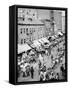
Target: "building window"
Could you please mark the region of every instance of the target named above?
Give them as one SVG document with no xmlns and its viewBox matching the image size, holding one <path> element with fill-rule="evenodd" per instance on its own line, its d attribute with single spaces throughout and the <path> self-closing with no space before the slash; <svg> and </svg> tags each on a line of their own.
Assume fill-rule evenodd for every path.
<svg viewBox="0 0 69 90">
<path fill-rule="evenodd" d="M 28 28 L 26 28 L 26 33 L 28 33 Z"/>
<path fill-rule="evenodd" d="M 23 22 L 25 19 L 26 18 L 23 18 Z"/>
<path fill-rule="evenodd" d="M 34 31 L 35 33 L 35 29 L 34 27 Z"/>
<path fill-rule="evenodd" d="M 30 29 L 30 34 L 31 32 L 31 27 Z"/>
<path fill-rule="evenodd" d="M 21 39 L 21 44 L 23 44 L 23 39 Z"/>
<path fill-rule="evenodd" d="M 30 36 L 29 41 L 31 41 L 31 37 Z"/>
<path fill-rule="evenodd" d="M 25 27 L 24 29 L 24 34 L 25 32 Z"/>
<path fill-rule="evenodd" d="M 27 10 L 27 16 L 29 14 Z"/>
<path fill-rule="evenodd" d="M 35 16 L 35 14 L 32 15 Z"/>
<path fill-rule="evenodd" d="M 34 32 L 34 28 L 32 28 L 32 34 Z"/>
<path fill-rule="evenodd" d="M 28 18 L 28 20 L 32 21 L 32 18 Z"/>
<path fill-rule="evenodd" d="M 26 39 L 24 39 L 24 43 L 26 43 Z"/>
<path fill-rule="evenodd" d="M 23 15 L 23 20 L 24 22 L 25 18 Z"/>
<path fill-rule="evenodd" d="M 22 27 L 20 33 L 22 34 Z"/>
</svg>

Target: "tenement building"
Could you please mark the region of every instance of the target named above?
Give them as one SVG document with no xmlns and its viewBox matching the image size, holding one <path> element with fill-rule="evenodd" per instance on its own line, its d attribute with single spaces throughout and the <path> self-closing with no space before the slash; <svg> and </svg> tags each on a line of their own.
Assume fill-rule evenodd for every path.
<svg viewBox="0 0 69 90">
<path fill-rule="evenodd" d="M 20 8 L 18 11 L 18 43 L 20 44 L 24 44 L 30 41 L 36 40 L 41 38 L 44 37 L 45 37 L 45 33 L 44 28 L 45 28 L 44 23 L 43 23 L 39 20 L 38 20 L 36 11 L 31 9 L 25 9 L 27 10 L 23 9 Z M 20 12 L 20 10 L 21 10 L 21 11 Z"/>
</svg>

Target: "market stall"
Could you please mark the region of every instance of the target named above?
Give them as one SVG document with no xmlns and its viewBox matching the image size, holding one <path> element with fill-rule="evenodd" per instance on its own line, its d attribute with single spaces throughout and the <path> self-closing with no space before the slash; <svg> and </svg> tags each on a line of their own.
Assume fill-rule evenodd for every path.
<svg viewBox="0 0 69 90">
<path fill-rule="evenodd" d="M 28 44 L 24 44 L 22 45 L 18 44 L 18 54 L 22 53 L 23 52 L 27 52 L 25 51 L 31 50 L 31 48 Z"/>
<path fill-rule="evenodd" d="M 64 35 L 60 32 L 58 32 L 58 35 L 62 36 Z"/>
</svg>

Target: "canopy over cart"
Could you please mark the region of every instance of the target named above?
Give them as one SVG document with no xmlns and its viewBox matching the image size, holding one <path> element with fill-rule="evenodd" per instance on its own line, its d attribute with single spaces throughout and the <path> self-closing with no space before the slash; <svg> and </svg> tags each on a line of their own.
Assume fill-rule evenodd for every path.
<svg viewBox="0 0 69 90">
<path fill-rule="evenodd" d="M 23 53 L 21 52 L 25 52 L 31 49 L 31 47 L 27 44 L 22 45 L 18 44 L 18 54 Z"/>
</svg>

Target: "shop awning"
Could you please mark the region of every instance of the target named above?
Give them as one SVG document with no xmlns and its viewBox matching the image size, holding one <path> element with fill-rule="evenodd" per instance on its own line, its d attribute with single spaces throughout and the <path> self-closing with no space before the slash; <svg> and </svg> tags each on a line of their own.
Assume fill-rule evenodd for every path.
<svg viewBox="0 0 69 90">
<path fill-rule="evenodd" d="M 60 32 L 57 33 L 62 36 L 63 34 Z"/>
<path fill-rule="evenodd" d="M 49 43 L 49 40 L 47 38 L 43 38 L 41 39 L 45 44 L 46 42 Z"/>
<path fill-rule="evenodd" d="M 54 38 L 55 40 L 55 36 L 51 36 L 53 40 Z"/>
<path fill-rule="evenodd" d="M 37 40 L 42 44 L 45 42 L 41 39 Z"/>
<path fill-rule="evenodd" d="M 54 35 L 55 38 L 58 38 L 58 35 Z"/>
<path fill-rule="evenodd" d="M 54 36 L 50 36 L 48 39 L 50 42 L 56 39 L 56 37 Z"/>
<path fill-rule="evenodd" d="M 33 44 L 35 47 L 40 46 L 40 44 L 38 40 L 35 40 L 34 39 Z"/>
<path fill-rule="evenodd" d="M 18 54 L 31 49 L 31 47 L 27 44 L 22 45 L 18 44 Z"/>
</svg>

